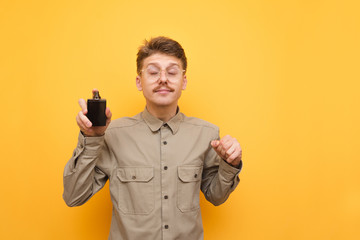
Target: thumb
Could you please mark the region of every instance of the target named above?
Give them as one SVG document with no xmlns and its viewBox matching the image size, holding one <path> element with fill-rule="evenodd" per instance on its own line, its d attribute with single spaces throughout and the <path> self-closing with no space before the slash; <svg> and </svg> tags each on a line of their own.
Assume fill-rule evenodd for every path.
<svg viewBox="0 0 360 240">
<path fill-rule="evenodd" d="M 214 148 L 218 147 L 220 142 L 219 140 L 214 140 L 212 141 L 211 142 L 211 146 Z"/>
</svg>

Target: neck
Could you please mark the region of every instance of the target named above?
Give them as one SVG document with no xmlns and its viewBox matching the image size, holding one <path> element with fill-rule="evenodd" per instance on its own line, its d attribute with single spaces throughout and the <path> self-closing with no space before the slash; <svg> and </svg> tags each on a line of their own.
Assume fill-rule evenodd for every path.
<svg viewBox="0 0 360 240">
<path fill-rule="evenodd" d="M 150 114 L 161 120 L 166 123 L 167 122 L 173 117 L 176 115 L 177 107 L 177 102 L 175 105 L 171 106 L 152 106 L 151 104 L 147 104 L 147 106 L 146 107 Z"/>
</svg>

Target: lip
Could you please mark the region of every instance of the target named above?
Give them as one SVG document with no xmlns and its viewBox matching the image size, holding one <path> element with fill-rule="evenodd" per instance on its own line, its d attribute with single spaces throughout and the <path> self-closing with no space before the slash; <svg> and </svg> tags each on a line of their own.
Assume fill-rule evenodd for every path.
<svg viewBox="0 0 360 240">
<path fill-rule="evenodd" d="M 168 93 L 172 91 L 169 89 L 159 89 L 154 91 L 157 93 Z"/>
</svg>

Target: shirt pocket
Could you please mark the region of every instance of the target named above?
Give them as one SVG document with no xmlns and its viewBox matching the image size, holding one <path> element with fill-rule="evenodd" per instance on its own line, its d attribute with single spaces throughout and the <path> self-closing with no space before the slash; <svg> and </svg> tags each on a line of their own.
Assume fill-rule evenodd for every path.
<svg viewBox="0 0 360 240">
<path fill-rule="evenodd" d="M 187 212 L 196 210 L 200 208 L 199 201 L 199 197 L 200 187 L 202 176 L 202 172 L 203 166 L 178 166 L 177 197 L 177 206 L 181 212 Z"/>
<path fill-rule="evenodd" d="M 126 214 L 149 214 L 153 210 L 155 205 L 154 190 L 154 171 L 153 167 L 122 167 L 117 169 L 117 176 L 119 180 L 118 189 L 118 206 L 121 211 Z"/>
</svg>

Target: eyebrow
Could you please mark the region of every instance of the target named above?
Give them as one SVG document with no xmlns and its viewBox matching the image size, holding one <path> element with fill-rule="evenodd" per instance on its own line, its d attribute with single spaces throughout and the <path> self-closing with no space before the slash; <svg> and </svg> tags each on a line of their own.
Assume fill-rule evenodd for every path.
<svg viewBox="0 0 360 240">
<path fill-rule="evenodd" d="M 152 62 L 148 63 L 146 67 L 148 67 L 152 65 L 154 65 L 156 67 L 161 68 L 159 64 L 155 62 Z M 169 64 L 170 65 L 166 67 L 166 69 L 171 67 L 176 66 L 180 68 L 180 67 L 178 63 L 173 63 L 173 62 Z"/>
</svg>

